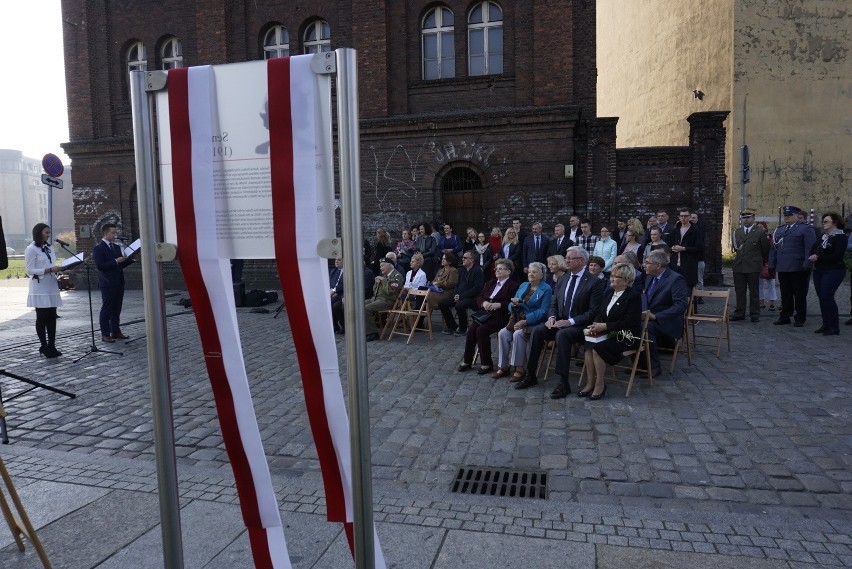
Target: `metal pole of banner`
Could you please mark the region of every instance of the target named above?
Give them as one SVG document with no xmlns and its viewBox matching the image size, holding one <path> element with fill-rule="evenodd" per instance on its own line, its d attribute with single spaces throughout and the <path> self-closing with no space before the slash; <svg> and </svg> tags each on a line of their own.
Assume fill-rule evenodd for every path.
<svg viewBox="0 0 852 569">
<path fill-rule="evenodd" d="M 142 253 L 141 257 L 149 371 L 151 388 L 153 423 L 159 494 L 164 565 L 168 569 L 183 569 L 183 559 L 174 433 L 162 275 L 157 260 L 158 224 L 157 176 L 155 154 L 154 93 L 165 87 L 166 73 L 162 71 L 135 71 L 130 73 L 136 173 Z"/>
<path fill-rule="evenodd" d="M 374 569 L 375 561 L 372 502 L 369 403 L 365 324 L 363 308 L 364 304 L 363 262 L 361 253 L 362 239 L 360 188 L 360 154 L 356 51 L 350 48 L 336 49 L 337 61 L 337 109 L 340 164 L 340 188 L 342 215 L 343 252 L 346 270 L 342 273 L 346 295 L 344 316 L 346 347 L 348 366 L 353 485 L 355 566 L 359 569 Z"/>
</svg>

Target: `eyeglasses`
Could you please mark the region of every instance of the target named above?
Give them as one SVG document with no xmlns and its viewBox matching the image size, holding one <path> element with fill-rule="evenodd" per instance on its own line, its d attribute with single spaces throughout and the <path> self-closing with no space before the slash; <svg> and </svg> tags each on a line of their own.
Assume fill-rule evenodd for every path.
<svg viewBox="0 0 852 569">
<path fill-rule="evenodd" d="M 495 272 L 497 270 L 502 270 L 506 271 L 510 270 L 506 267 L 502 266 L 498 266 L 495 268 Z"/>
<path fill-rule="evenodd" d="M 566 261 L 575 261 L 577 260 L 584 261 L 586 260 L 581 257 L 566 257 Z"/>
</svg>

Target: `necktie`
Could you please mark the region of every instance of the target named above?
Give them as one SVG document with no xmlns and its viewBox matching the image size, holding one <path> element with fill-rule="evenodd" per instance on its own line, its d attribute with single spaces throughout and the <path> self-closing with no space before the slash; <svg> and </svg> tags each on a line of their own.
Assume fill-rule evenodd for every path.
<svg viewBox="0 0 852 569">
<path fill-rule="evenodd" d="M 573 302 L 573 295 L 576 284 L 577 279 L 577 275 L 572 274 L 566 293 L 563 304 L 566 319 L 571 317 L 571 310 Z"/>
<path fill-rule="evenodd" d="M 535 241 L 535 250 L 536 258 L 537 260 L 539 256 L 540 242 L 540 237 L 536 236 Z"/>
<path fill-rule="evenodd" d="M 658 281 L 658 277 L 654 277 L 651 281 L 646 291 L 646 296 L 649 301 L 650 299 Z"/>
<path fill-rule="evenodd" d="M 557 251 L 561 245 L 561 244 L 563 237 L 560 237 L 557 242 Z"/>
</svg>

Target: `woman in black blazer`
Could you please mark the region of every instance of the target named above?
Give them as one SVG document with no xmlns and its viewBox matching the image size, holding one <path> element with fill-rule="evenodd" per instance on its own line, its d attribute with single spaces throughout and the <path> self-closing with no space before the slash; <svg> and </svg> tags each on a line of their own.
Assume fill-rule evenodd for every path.
<svg viewBox="0 0 852 569">
<path fill-rule="evenodd" d="M 610 286 L 605 292 L 599 313 L 592 324 L 588 327 L 591 336 L 599 337 L 604 335 L 608 338 L 597 343 L 587 342 L 585 356 L 586 381 L 584 387 L 579 390 L 578 396 L 597 400 L 603 397 L 606 390 L 605 377 L 606 366 L 615 364 L 623 357 L 622 352 L 637 347 L 641 333 L 641 314 L 642 308 L 641 295 L 632 288 L 636 273 L 630 264 L 620 263 L 613 267 L 610 278 Z"/>
<path fill-rule="evenodd" d="M 504 234 L 503 241 L 497 253 L 497 258 L 510 260 L 514 267 L 512 278 L 519 283 L 525 280 L 521 260 L 522 249 L 518 237 L 517 233 L 513 227 L 509 227 Z"/>
</svg>

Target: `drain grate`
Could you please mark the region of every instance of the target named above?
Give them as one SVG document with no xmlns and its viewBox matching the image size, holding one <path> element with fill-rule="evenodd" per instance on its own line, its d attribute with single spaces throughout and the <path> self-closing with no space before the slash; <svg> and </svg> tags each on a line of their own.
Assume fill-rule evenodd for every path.
<svg viewBox="0 0 852 569">
<path fill-rule="evenodd" d="M 450 486 L 450 491 L 454 493 L 480 495 L 547 499 L 547 473 L 542 471 L 523 471 L 507 469 L 489 469 L 473 467 L 459 468 L 457 475 Z"/>
</svg>

